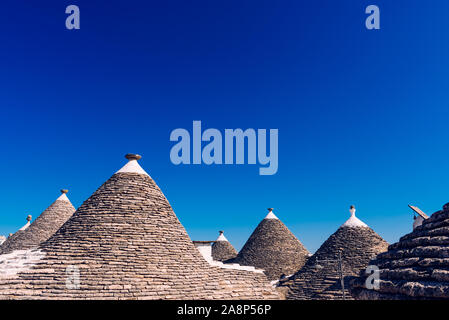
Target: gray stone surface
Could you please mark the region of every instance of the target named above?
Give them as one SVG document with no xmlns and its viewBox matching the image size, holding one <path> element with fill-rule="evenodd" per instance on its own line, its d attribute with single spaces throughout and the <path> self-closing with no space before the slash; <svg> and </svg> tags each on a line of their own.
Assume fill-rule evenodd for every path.
<svg viewBox="0 0 449 320">
<path fill-rule="evenodd" d="M 302 244 L 279 219 L 263 219 L 256 228 L 236 257 L 225 262 L 230 263 L 237 263 L 241 265 L 252 266 L 260 269 L 264 269 L 267 276 L 270 280 L 278 280 L 282 274 L 289 275 L 295 272 L 304 265 L 309 255 L 308 251 Z"/>
<path fill-rule="evenodd" d="M 75 207 L 68 201 L 57 200 L 52 204 L 34 221 L 24 230 L 19 230 L 7 239 L 0 247 L 0 254 L 5 254 L 10 253 L 15 250 L 22 250 L 36 248 L 41 243 L 48 239 L 72 216 L 75 211 Z"/>
<path fill-rule="evenodd" d="M 366 290 L 365 283 L 367 276 L 363 271 L 356 279 L 351 280 L 351 293 L 358 299 L 399 299 L 403 300 L 414 299 L 449 299 L 449 209 L 446 204 L 442 211 L 437 211 L 428 219 L 424 220 L 422 225 L 418 227 L 412 232 L 402 237 L 400 241 L 389 246 L 388 251 L 380 254 L 369 263 L 380 268 L 379 290 Z"/>
<path fill-rule="evenodd" d="M 246 271 L 222 269 L 208 264 L 193 245 L 187 233 L 175 215 L 169 203 L 159 188 L 149 176 L 135 173 L 116 173 L 95 192 L 55 234 L 38 247 L 46 255 L 27 272 L 22 272 L 10 279 L 0 279 L 0 298 L 5 299 L 279 299 L 278 293 L 271 286 L 264 274 Z M 76 266 L 80 272 L 79 288 L 66 287 L 67 276 L 66 271 L 69 266 Z"/>
<path fill-rule="evenodd" d="M 313 256 L 309 258 L 307 262 L 294 276 L 287 280 L 280 283 L 280 287 L 285 289 L 287 299 L 298 300 L 330 300 L 343 299 L 342 289 L 340 277 L 339 263 L 338 261 L 341 253 L 342 266 L 345 288 L 345 299 L 352 299 L 348 289 L 350 280 L 355 276 L 359 274 L 360 270 L 365 269 L 371 259 L 379 253 L 387 250 L 388 244 L 376 233 L 371 229 L 367 227 L 341 227 L 325 241 Z"/>
<path fill-rule="evenodd" d="M 213 243 L 212 248 L 212 254 L 213 260 L 218 261 L 222 261 L 222 262 L 236 257 L 237 256 L 237 252 L 234 247 L 233 247 L 229 241 L 217 241 Z"/>
</svg>

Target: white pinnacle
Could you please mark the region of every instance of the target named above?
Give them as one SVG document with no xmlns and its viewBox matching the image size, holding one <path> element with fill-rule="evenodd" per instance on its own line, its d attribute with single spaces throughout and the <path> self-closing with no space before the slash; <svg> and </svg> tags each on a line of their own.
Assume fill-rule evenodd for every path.
<svg viewBox="0 0 449 320">
<path fill-rule="evenodd" d="M 31 224 L 30 221 L 27 221 L 27 222 L 24 226 L 19 229 L 19 231 L 23 231 L 27 229 L 30 225 Z"/>
<path fill-rule="evenodd" d="M 115 173 L 136 173 L 149 176 L 145 171 L 139 164 L 137 161 L 137 160 L 132 159 L 134 160 L 129 160 L 129 162 L 118 171 Z"/>
<path fill-rule="evenodd" d="M 271 208 L 268 209 L 269 212 L 265 218 L 263 219 L 276 219 L 278 220 L 277 216 L 272 212 L 274 210 Z"/>
<path fill-rule="evenodd" d="M 63 201 L 70 202 L 70 201 L 66 195 L 68 192 L 68 190 L 66 189 L 62 189 L 61 192 L 62 193 L 61 196 L 56 199 L 56 201 Z"/>
<path fill-rule="evenodd" d="M 368 227 L 368 225 L 367 225 L 355 216 L 355 214 L 356 210 L 354 206 L 351 206 L 350 211 L 351 215 L 350 218 L 340 227 Z"/>
<path fill-rule="evenodd" d="M 56 200 L 56 201 L 60 200 L 58 201 L 65 201 L 70 202 L 70 201 L 66 195 L 65 193 L 61 194 Z"/>
<path fill-rule="evenodd" d="M 220 232 L 220 234 L 216 241 L 228 241 L 226 237 L 224 236 L 223 232 Z"/>
</svg>

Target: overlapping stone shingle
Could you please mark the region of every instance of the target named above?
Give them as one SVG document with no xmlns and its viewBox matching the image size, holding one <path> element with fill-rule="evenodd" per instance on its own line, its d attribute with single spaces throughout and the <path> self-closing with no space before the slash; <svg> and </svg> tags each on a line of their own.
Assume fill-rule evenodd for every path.
<svg viewBox="0 0 449 320">
<path fill-rule="evenodd" d="M 213 260 L 218 261 L 225 261 L 236 257 L 237 256 L 237 252 L 230 242 L 228 240 L 224 235 L 223 231 L 220 231 L 219 237 L 217 239 L 213 244 L 212 247 L 212 256 Z"/>
<path fill-rule="evenodd" d="M 226 261 L 243 265 L 253 266 L 264 270 L 270 280 L 275 280 L 279 279 L 281 275 L 291 275 L 304 265 L 309 255 L 308 251 L 302 244 L 279 219 L 275 216 L 270 208 L 267 216 L 261 221 L 238 254 L 236 258 Z"/>
<path fill-rule="evenodd" d="M 371 289 L 366 288 L 367 273 L 361 272 L 359 277 L 351 281 L 351 293 L 358 299 L 449 299 L 449 204 L 446 204 L 443 209 L 434 213 L 430 218 L 426 219 L 410 233 L 402 237 L 400 241 L 389 246 L 388 251 L 380 254 L 369 263 L 378 267 L 379 271 L 378 289 L 376 289 L 373 282 L 369 281 Z"/>
<path fill-rule="evenodd" d="M 67 190 L 62 190 L 62 195 L 45 210 L 41 214 L 39 217 L 28 226 L 19 230 L 11 236 L 7 238 L 5 242 L 0 247 L 0 254 L 5 254 L 13 252 L 15 250 L 22 250 L 34 248 L 49 238 L 72 216 L 75 211 L 75 209 L 65 194 L 67 193 Z"/>
<path fill-rule="evenodd" d="M 359 271 L 366 268 L 370 260 L 377 254 L 386 250 L 388 245 L 382 238 L 364 223 L 355 216 L 355 208 L 351 207 L 351 217 L 333 234 L 328 238 L 300 270 L 291 277 L 285 281 L 281 282 L 280 286 L 286 290 L 286 295 L 287 299 L 303 300 L 324 300 L 343 299 L 343 294 L 340 275 L 342 274 L 345 288 L 345 299 L 352 299 L 348 290 L 349 282 L 353 276 L 357 275 Z"/>
<path fill-rule="evenodd" d="M 278 295 L 268 282 L 264 274 L 240 270 L 224 269 L 209 265 L 196 249 L 162 192 L 156 184 L 137 163 L 138 157 L 130 155 L 128 164 L 116 173 L 97 190 L 54 235 L 40 246 L 37 252 L 28 253 L 29 259 L 34 264 L 26 270 L 0 279 L 0 298 L 7 299 L 277 299 Z"/>
</svg>

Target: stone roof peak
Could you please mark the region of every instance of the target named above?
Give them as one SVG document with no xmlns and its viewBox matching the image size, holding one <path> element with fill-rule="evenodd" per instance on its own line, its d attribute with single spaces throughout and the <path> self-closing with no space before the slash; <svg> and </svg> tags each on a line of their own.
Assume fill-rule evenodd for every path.
<svg viewBox="0 0 449 320">
<path fill-rule="evenodd" d="M 119 174 L 115 174 L 102 184 L 55 233 L 37 247 L 46 254 L 37 261 L 30 262 L 19 259 L 19 265 L 7 279 L 2 279 L 2 271 L 0 266 L 0 299 L 9 298 L 14 291 L 14 298 L 65 299 L 185 299 L 189 300 L 208 299 L 274 299 L 279 297 L 276 291 L 269 283 L 266 276 L 260 273 L 218 268 L 209 264 L 194 245 L 163 193 L 154 180 L 145 174 L 128 173 L 140 167 L 135 156 L 127 157 L 129 164 Z M 82 276 L 80 286 L 74 280 L 69 287 L 64 281 L 56 280 L 68 274 L 68 266 L 78 266 Z M 230 243 L 223 241 L 216 242 L 225 246 Z M 57 200 L 57 205 L 67 204 Z M 100 277 L 104 273 L 108 277 Z"/>
<path fill-rule="evenodd" d="M 21 250 L 34 249 L 49 238 L 72 216 L 75 211 L 75 209 L 69 200 L 66 195 L 67 190 L 63 189 L 60 196 L 31 223 L 32 217 L 28 214 L 27 223 L 21 229 L 6 240 L 0 247 L 0 255 L 7 254 L 17 250 Z"/>
<path fill-rule="evenodd" d="M 309 253 L 300 241 L 296 238 L 282 221 L 275 216 L 272 208 L 268 208 L 269 213 L 256 227 L 242 248 L 235 259 L 232 259 L 232 263 L 236 263 L 247 266 L 252 266 L 264 270 L 269 280 L 278 280 L 282 274 L 291 274 L 295 272 L 303 266 L 307 258 Z"/>
<path fill-rule="evenodd" d="M 28 215 L 26 219 L 27 221 L 27 222 L 24 226 L 19 229 L 20 231 L 24 231 L 25 230 L 29 227 L 31 223 L 32 217 L 31 215 Z"/>
<path fill-rule="evenodd" d="M 356 210 L 355 206 L 351 205 L 350 208 L 350 218 L 340 227 L 368 227 L 368 225 L 367 225 L 359 219 L 357 218 L 355 214 Z"/>
<path fill-rule="evenodd" d="M 56 201 L 60 200 L 58 201 L 65 201 L 70 202 L 67 196 L 65 195 L 69 192 L 68 191 L 67 189 L 62 189 L 61 191 L 61 195 L 56 199 Z"/>
<path fill-rule="evenodd" d="M 224 232 L 223 231 L 219 231 L 219 236 L 216 241 L 228 241 L 228 239 L 224 236 Z"/>
<path fill-rule="evenodd" d="M 266 217 L 263 219 L 275 219 L 279 220 L 277 216 L 273 213 L 273 208 L 268 208 L 268 213 Z"/>
<path fill-rule="evenodd" d="M 149 176 L 147 172 L 139 165 L 138 161 L 142 158 L 140 155 L 136 154 L 127 154 L 126 153 L 125 158 L 129 160 L 128 163 L 124 166 L 118 171 L 115 173 L 136 173 Z"/>
</svg>

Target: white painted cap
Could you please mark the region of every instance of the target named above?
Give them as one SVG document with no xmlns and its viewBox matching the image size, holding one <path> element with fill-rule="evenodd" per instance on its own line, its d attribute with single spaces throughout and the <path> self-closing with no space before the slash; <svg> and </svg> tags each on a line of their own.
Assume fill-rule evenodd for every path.
<svg viewBox="0 0 449 320">
<path fill-rule="evenodd" d="M 59 196 L 56 200 L 56 201 L 60 200 L 58 201 L 63 201 L 70 202 L 67 196 L 65 195 L 69 192 L 68 191 L 67 189 L 62 189 L 61 192 L 61 196 Z"/>
<path fill-rule="evenodd" d="M 228 241 L 226 237 L 225 238 L 224 233 L 223 231 L 219 231 L 219 236 L 216 241 Z"/>
<path fill-rule="evenodd" d="M 350 218 L 340 227 L 368 227 L 368 225 L 367 225 L 355 216 L 356 209 L 355 208 L 353 205 L 351 205 L 349 210 L 351 215 Z"/>
<path fill-rule="evenodd" d="M 278 219 L 276 215 L 274 215 L 273 210 L 273 208 L 268 208 L 269 213 L 267 215 L 264 219 Z"/>
<path fill-rule="evenodd" d="M 124 166 L 118 171 L 115 173 L 136 173 L 149 176 L 145 171 L 138 163 L 137 161 L 141 159 L 141 156 L 137 154 L 128 154 L 124 156 L 129 160 L 127 164 Z"/>
<path fill-rule="evenodd" d="M 32 217 L 31 215 L 28 215 L 26 219 L 27 221 L 27 222 L 24 226 L 19 229 L 20 231 L 24 231 L 25 230 L 29 227 L 31 223 Z"/>
</svg>

